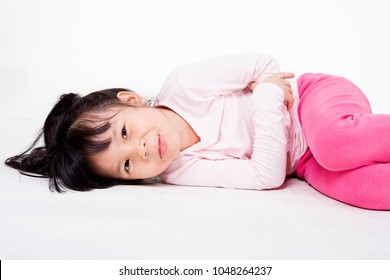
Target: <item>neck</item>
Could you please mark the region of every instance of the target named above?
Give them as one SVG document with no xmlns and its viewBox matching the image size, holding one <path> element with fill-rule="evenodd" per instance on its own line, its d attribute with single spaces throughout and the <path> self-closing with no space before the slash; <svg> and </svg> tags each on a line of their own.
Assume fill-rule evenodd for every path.
<svg viewBox="0 0 390 280">
<path fill-rule="evenodd" d="M 200 141 L 200 138 L 193 129 L 187 121 L 186 121 L 179 115 L 175 112 L 168 108 L 164 107 L 158 107 L 157 109 L 167 117 L 175 128 L 176 128 L 180 136 L 181 142 L 181 149 L 179 150 L 183 150 L 195 144 Z"/>
</svg>

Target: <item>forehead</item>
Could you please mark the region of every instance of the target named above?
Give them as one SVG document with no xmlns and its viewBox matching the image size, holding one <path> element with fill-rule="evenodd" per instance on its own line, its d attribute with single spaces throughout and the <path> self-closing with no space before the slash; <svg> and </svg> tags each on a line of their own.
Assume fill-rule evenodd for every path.
<svg viewBox="0 0 390 280">
<path fill-rule="evenodd" d="M 92 112 L 85 116 L 83 121 L 88 127 L 92 127 L 98 130 L 99 128 L 109 124 L 109 128 L 102 132 L 97 134 L 93 137 L 92 141 L 101 142 L 109 142 L 108 147 L 100 151 L 89 156 L 89 161 L 90 163 L 97 173 L 104 176 L 113 177 L 114 165 L 115 151 L 113 143 L 115 140 L 114 136 L 117 130 L 118 119 L 123 108 L 110 108 L 109 110 Z"/>
<path fill-rule="evenodd" d="M 108 147 L 103 150 L 97 153 L 90 156 L 89 159 L 90 163 L 98 174 L 108 177 L 114 177 L 116 162 L 117 164 L 119 154 L 115 146 L 115 140 L 113 137 L 113 129 L 111 128 L 105 132 L 97 136 L 96 139 L 98 141 L 109 141 Z"/>
</svg>

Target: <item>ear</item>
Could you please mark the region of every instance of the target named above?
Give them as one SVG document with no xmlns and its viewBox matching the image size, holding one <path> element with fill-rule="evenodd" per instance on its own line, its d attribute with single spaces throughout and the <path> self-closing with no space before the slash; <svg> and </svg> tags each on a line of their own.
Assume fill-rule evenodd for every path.
<svg viewBox="0 0 390 280">
<path fill-rule="evenodd" d="M 134 106 L 144 106 L 144 101 L 142 97 L 138 94 L 134 92 L 122 91 L 117 93 L 117 98 L 124 102 Z"/>
</svg>

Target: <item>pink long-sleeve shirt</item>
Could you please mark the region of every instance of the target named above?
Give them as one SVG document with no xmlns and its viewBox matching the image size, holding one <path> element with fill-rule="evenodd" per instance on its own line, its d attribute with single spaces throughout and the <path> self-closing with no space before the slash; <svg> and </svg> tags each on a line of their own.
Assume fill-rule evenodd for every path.
<svg viewBox="0 0 390 280">
<path fill-rule="evenodd" d="M 174 69 L 167 77 L 155 101 L 155 106 L 165 106 L 176 112 L 189 123 L 201 139 L 198 143 L 180 152 L 178 156 L 159 177 L 167 183 L 185 185 L 253 189 L 266 189 L 278 187 L 283 184 L 286 175 L 293 173 L 300 157 L 305 153 L 307 146 L 297 114 L 298 94 L 295 80 L 291 82 L 295 103 L 289 113 L 284 103 L 284 95 L 282 89 L 272 83 L 262 83 L 256 87 L 252 94 L 247 87 L 249 82 L 254 81 L 259 83 L 271 74 L 280 72 L 278 64 L 271 56 L 259 54 L 238 54 L 185 65 Z M 286 171 L 287 151 L 291 156 L 291 168 Z"/>
</svg>

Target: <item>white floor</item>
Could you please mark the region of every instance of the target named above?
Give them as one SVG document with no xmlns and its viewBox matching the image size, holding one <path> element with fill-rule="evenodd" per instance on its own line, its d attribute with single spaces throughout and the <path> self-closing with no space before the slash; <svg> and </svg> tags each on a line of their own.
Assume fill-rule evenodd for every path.
<svg viewBox="0 0 390 280">
<path fill-rule="evenodd" d="M 375 112 L 389 113 L 388 67 L 390 42 L 386 1 L 329 1 L 315 2 L 307 0 L 285 1 L 140 1 L 86 1 L 81 0 L 57 1 L 2 0 L 0 4 L 0 104 L 0 259 L 390 259 L 390 212 L 364 210 L 345 205 L 321 195 L 304 182 L 292 179 L 279 191 L 250 191 L 158 185 L 152 186 L 123 186 L 101 191 L 59 194 L 49 192 L 46 180 L 21 177 L 18 173 L 2 164 L 6 158 L 22 151 L 30 143 L 59 94 L 66 92 L 85 93 L 103 88 L 125 86 L 147 95 L 156 94 L 166 75 L 176 65 L 213 56 L 241 52 L 265 52 L 277 57 L 284 71 L 302 72 L 325 72 L 348 77 L 362 88 L 371 101 Z"/>
<path fill-rule="evenodd" d="M 177 187 L 160 185 L 151 187 L 120 187 L 109 190 L 82 194 L 75 193 L 62 195 L 48 193 L 43 183 L 25 179 L 18 183 L 17 176 L 8 175 L 2 188 L 0 215 L 2 227 L 0 234 L 0 259 L 388 259 L 390 255 L 390 213 L 363 210 L 344 205 L 326 198 L 299 181 L 290 180 L 284 190 L 263 192 Z"/>
</svg>

